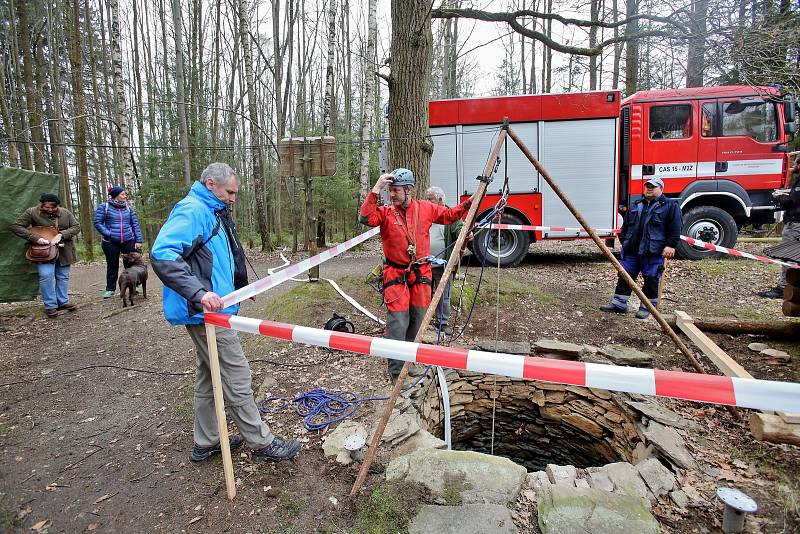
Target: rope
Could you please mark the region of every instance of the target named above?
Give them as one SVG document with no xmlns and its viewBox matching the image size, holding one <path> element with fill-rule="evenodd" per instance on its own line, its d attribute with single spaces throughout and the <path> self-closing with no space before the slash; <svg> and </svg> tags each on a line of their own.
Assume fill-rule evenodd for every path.
<svg viewBox="0 0 800 534">
<path fill-rule="evenodd" d="M 331 425 L 342 421 L 352 416 L 358 409 L 361 404 L 367 402 L 389 400 L 388 396 L 365 397 L 361 398 L 353 391 L 329 391 L 322 388 L 316 388 L 303 393 L 292 399 L 287 397 L 273 396 L 268 397 L 260 402 L 259 409 L 262 414 L 273 414 L 281 411 L 293 404 L 295 412 L 303 418 L 303 426 L 309 431 L 320 431 Z M 406 391 L 414 387 L 426 377 L 431 366 L 427 366 L 424 372 L 411 384 L 404 387 L 402 391 Z M 278 406 L 270 407 L 271 403 L 278 403 Z"/>
</svg>

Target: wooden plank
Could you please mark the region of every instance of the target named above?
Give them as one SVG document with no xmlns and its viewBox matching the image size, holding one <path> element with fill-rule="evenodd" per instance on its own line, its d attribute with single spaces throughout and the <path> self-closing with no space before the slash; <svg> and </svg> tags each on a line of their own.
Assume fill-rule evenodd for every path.
<svg viewBox="0 0 800 534">
<path fill-rule="evenodd" d="M 786 423 L 791 424 L 800 424 L 800 413 L 794 413 L 778 412 L 778 414 Z"/>
<path fill-rule="evenodd" d="M 775 415 L 753 412 L 750 416 L 750 429 L 756 439 L 773 443 L 785 443 L 800 446 L 800 425 L 789 424 L 784 422 L 779 416 Z"/>
<path fill-rule="evenodd" d="M 683 331 L 695 344 L 718 368 L 724 375 L 735 377 L 752 379 L 753 377 L 739 364 L 729 356 L 699 329 L 695 326 L 691 317 L 683 311 L 676 310 L 676 323 L 679 329 Z"/>
<path fill-rule="evenodd" d="M 693 320 L 689 315 L 682 311 L 676 311 L 676 324 L 720 370 L 724 375 L 752 379 L 753 377 L 739 364 L 729 356 L 694 324 Z M 778 414 L 785 423 L 790 424 L 800 424 L 800 414 L 780 412 Z M 769 414 L 774 413 L 765 411 L 764 413 Z"/>
</svg>

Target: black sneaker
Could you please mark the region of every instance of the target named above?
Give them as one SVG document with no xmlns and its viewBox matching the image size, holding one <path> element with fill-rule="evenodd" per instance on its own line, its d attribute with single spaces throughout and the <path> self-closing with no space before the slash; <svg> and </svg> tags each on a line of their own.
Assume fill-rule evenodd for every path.
<svg viewBox="0 0 800 534">
<path fill-rule="evenodd" d="M 189 459 L 193 462 L 200 462 L 206 460 L 215 455 L 221 452 L 221 447 L 219 443 L 210 447 L 204 448 L 194 444 Z M 229 444 L 231 451 L 234 451 L 242 446 L 244 442 L 243 438 L 238 435 L 231 435 L 229 438 Z"/>
<path fill-rule="evenodd" d="M 270 444 L 260 449 L 253 450 L 252 455 L 253 462 L 278 461 L 294 458 L 299 452 L 301 447 L 301 443 L 297 441 L 285 439 L 276 436 Z"/>
<path fill-rule="evenodd" d="M 635 317 L 638 319 L 645 319 L 649 317 L 650 313 L 647 309 L 640 309 L 636 312 Z"/>
<path fill-rule="evenodd" d="M 775 287 L 768 290 L 758 292 L 758 296 L 765 298 L 772 299 L 783 299 L 784 295 L 784 289 L 779 287 Z"/>
<path fill-rule="evenodd" d="M 600 310 L 604 312 L 623 314 L 626 314 L 628 310 L 627 309 L 618 307 L 612 304 L 605 304 L 600 306 Z"/>
</svg>

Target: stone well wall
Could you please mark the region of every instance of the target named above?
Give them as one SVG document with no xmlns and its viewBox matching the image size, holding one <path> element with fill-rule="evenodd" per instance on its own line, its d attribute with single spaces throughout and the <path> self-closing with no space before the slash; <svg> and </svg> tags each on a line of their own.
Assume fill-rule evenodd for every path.
<svg viewBox="0 0 800 534">
<path fill-rule="evenodd" d="M 644 447 L 637 429 L 638 416 L 625 407 L 615 394 L 602 390 L 506 378 L 451 369 L 446 372 L 450 396 L 453 449 L 491 452 L 492 442 L 493 394 L 496 398 L 494 417 L 494 454 L 507 457 L 532 471 L 544 469 L 547 464 L 572 465 L 579 467 L 600 466 L 610 462 L 634 461 L 637 449 Z M 435 382 L 421 390 L 415 404 L 430 432 L 443 438 L 443 413 L 439 389 Z"/>
</svg>

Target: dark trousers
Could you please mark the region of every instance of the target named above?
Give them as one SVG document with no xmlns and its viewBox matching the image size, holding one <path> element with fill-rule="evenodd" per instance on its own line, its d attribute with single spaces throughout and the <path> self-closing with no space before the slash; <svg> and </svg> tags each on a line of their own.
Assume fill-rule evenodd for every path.
<svg viewBox="0 0 800 534">
<path fill-rule="evenodd" d="M 134 251 L 134 241 L 129 241 L 121 243 L 110 242 L 104 239 L 101 244 L 107 262 L 106 279 L 106 291 L 115 291 L 118 276 L 120 255 L 124 253 L 129 253 Z"/>
<path fill-rule="evenodd" d="M 403 341 L 414 341 L 415 338 L 427 310 L 427 307 L 415 306 L 410 306 L 409 309 L 402 311 L 387 311 L 385 338 Z M 405 362 L 402 360 L 388 358 L 387 361 L 388 371 L 394 381 L 399 375 Z"/>
</svg>

